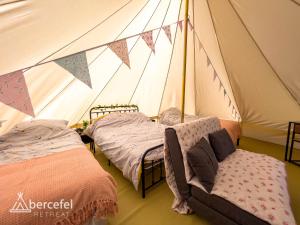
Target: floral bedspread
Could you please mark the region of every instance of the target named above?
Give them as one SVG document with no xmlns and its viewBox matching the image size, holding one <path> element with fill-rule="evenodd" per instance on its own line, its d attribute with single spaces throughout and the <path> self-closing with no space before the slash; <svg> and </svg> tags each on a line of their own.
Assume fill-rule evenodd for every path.
<svg viewBox="0 0 300 225">
<path fill-rule="evenodd" d="M 218 172 L 215 180 L 215 184 L 211 193 L 221 197 L 227 200 L 241 208 L 249 212 L 259 218 L 268 222 L 273 225 L 292 225 L 296 224 L 293 215 L 290 205 L 290 200 L 287 188 L 285 167 L 284 163 L 281 162 L 272 157 L 263 154 L 259 154 L 239 149 L 237 149 L 234 153 L 227 157 L 219 166 Z"/>
</svg>

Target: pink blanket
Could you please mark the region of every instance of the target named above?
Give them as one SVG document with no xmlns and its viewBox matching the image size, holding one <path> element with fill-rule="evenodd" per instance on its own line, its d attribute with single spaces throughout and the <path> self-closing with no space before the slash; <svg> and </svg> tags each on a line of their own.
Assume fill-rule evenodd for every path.
<svg viewBox="0 0 300 225">
<path fill-rule="evenodd" d="M 116 185 L 111 175 L 102 169 L 94 158 L 91 153 L 84 148 L 77 148 L 77 149 L 56 153 L 47 156 L 24 161 L 23 162 L 0 166 L 0 224 L 23 225 L 34 225 L 36 224 L 51 225 L 55 224 L 60 225 L 83 224 L 88 221 L 93 217 L 102 218 L 113 215 L 117 212 L 117 204 Z"/>
</svg>

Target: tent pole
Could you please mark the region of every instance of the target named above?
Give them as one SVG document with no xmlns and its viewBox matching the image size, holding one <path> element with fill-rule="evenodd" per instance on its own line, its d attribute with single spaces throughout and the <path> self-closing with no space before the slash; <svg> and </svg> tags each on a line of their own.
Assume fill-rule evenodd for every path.
<svg viewBox="0 0 300 225">
<path fill-rule="evenodd" d="M 183 63 L 182 82 L 182 90 L 181 109 L 181 123 L 185 122 L 184 121 L 185 107 L 185 95 L 186 79 L 187 55 L 187 44 L 188 26 L 188 18 L 189 4 L 189 0 L 185 0 L 185 9 L 184 28 L 184 52 Z"/>
</svg>

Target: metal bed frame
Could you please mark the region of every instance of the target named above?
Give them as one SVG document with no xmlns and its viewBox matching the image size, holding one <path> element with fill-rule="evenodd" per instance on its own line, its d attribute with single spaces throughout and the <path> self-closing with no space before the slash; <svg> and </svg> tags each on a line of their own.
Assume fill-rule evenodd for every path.
<svg viewBox="0 0 300 225">
<path fill-rule="evenodd" d="M 165 176 L 163 175 L 164 169 L 164 159 L 154 160 L 148 161 L 150 160 L 146 160 L 147 155 L 152 151 L 163 146 L 163 144 L 160 144 L 145 151 L 145 152 L 142 157 L 142 161 L 141 165 L 142 169 L 141 177 L 142 193 L 142 198 L 145 198 L 147 190 L 159 183 L 165 179 Z M 94 115 L 96 115 L 96 119 L 100 115 L 111 114 L 109 113 L 118 112 L 122 113 L 129 112 L 139 112 L 139 107 L 136 105 L 112 105 L 108 106 L 104 105 L 100 105 L 92 108 L 91 108 L 89 113 L 90 117 L 90 122 L 91 124 L 94 117 L 95 119 Z M 150 185 L 146 186 L 146 177 L 147 175 L 151 175 L 151 181 Z M 158 167 L 160 172 L 159 179 L 155 179 L 155 171 Z M 110 165 L 110 160 L 108 160 L 108 164 Z M 92 148 L 95 149 L 95 146 Z M 94 146 L 94 141 L 93 144 Z"/>
</svg>

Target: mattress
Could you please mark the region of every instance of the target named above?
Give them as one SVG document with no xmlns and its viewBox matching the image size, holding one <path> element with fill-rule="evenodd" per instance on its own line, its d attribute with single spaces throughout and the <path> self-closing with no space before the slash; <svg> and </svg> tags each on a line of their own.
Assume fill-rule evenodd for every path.
<svg viewBox="0 0 300 225">
<path fill-rule="evenodd" d="M 142 158 L 146 151 L 151 148 L 156 148 L 148 154 L 145 159 L 150 161 L 153 160 L 158 160 L 163 158 L 163 149 L 165 125 L 153 122 L 147 117 L 143 113 L 131 112 L 129 113 L 112 113 L 97 121 L 86 130 L 87 134 L 93 138 L 95 143 L 100 147 L 100 149 L 113 164 L 122 171 L 124 176 L 132 182 L 137 191 L 141 172 L 141 166 Z"/>
</svg>

